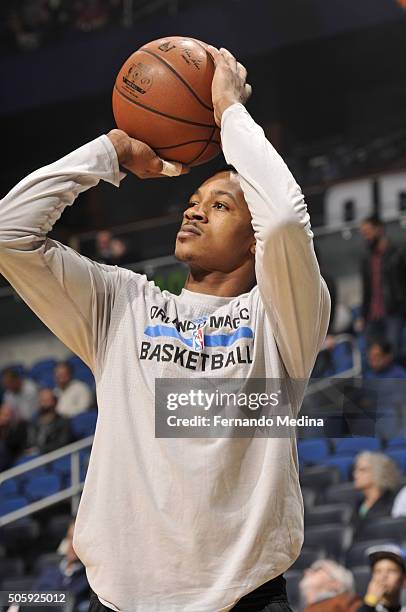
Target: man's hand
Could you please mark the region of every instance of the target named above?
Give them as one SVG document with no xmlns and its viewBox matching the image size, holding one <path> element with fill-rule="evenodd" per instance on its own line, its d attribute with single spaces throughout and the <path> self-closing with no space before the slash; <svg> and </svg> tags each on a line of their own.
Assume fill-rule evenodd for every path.
<svg viewBox="0 0 406 612">
<path fill-rule="evenodd" d="M 234 56 L 227 50 L 223 48 L 219 50 L 212 46 L 208 45 L 207 49 L 211 55 L 215 64 L 215 71 L 212 83 L 212 97 L 216 124 L 220 127 L 222 114 L 228 107 L 237 102 L 245 104 L 251 94 L 252 90 L 251 86 L 246 83 L 247 72 L 244 66 L 238 62 Z"/>
<path fill-rule="evenodd" d="M 364 600 L 371 603 L 369 605 L 375 606 L 383 599 L 384 595 L 387 590 L 386 584 L 381 580 L 376 579 L 378 578 L 372 578 L 368 586 L 366 594 Z"/>
<path fill-rule="evenodd" d="M 113 129 L 107 135 L 116 150 L 119 164 L 140 178 L 161 178 L 164 176 L 177 176 L 189 172 L 189 168 L 183 165 L 179 162 L 171 162 L 163 160 L 146 144 L 130 137 L 124 131 L 117 129 Z"/>
</svg>

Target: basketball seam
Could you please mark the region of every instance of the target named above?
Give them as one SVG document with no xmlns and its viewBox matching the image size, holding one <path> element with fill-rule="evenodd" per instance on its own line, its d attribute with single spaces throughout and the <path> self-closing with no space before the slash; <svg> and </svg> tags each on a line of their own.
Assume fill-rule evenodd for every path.
<svg viewBox="0 0 406 612">
<path fill-rule="evenodd" d="M 204 108 L 214 113 L 214 108 L 205 103 L 188 83 L 172 66 L 169 62 L 159 55 L 149 50 L 142 48 L 139 50 L 150 55 L 162 63 L 179 79 L 196 99 Z"/>
<path fill-rule="evenodd" d="M 211 140 L 217 127 L 215 125 L 210 135 L 209 140 L 207 140 L 206 144 L 203 148 L 201 152 L 196 156 L 187 162 L 186 161 L 186 165 L 189 165 L 193 163 L 199 159 L 207 149 L 210 143 L 214 141 Z"/>
<path fill-rule="evenodd" d="M 195 122 L 185 119 L 173 116 L 158 110 L 152 108 L 140 102 L 133 100 L 118 89 L 117 85 L 116 83 L 114 87 L 117 92 L 120 95 L 128 101 L 143 108 L 148 111 L 173 120 L 195 126 L 209 128 L 213 128 L 213 124 L 206 124 Z"/>
<path fill-rule="evenodd" d="M 157 145 L 155 148 L 161 150 L 170 149 L 197 143 L 209 143 L 211 142 L 215 144 L 220 145 L 220 141 L 208 139 L 198 139 L 196 140 L 186 141 L 175 145 L 165 146 L 162 147 Z"/>
</svg>

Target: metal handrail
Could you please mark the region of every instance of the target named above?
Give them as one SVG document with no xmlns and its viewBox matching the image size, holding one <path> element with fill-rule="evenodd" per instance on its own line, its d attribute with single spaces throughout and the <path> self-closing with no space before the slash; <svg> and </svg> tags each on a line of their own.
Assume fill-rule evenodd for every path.
<svg viewBox="0 0 406 612">
<path fill-rule="evenodd" d="M 70 444 L 20 465 L 11 468 L 5 471 L 0 473 L 0 484 L 7 480 L 31 471 L 37 468 L 48 464 L 60 458 L 71 455 L 71 486 L 64 489 L 52 495 L 27 505 L 19 509 L 0 517 L 0 527 L 27 516 L 33 513 L 66 499 L 71 498 L 71 509 L 72 515 L 76 514 L 79 503 L 79 495 L 83 489 L 84 483 L 80 481 L 80 465 L 79 452 L 84 449 L 91 446 L 94 438 L 92 434 L 91 436 Z"/>
</svg>

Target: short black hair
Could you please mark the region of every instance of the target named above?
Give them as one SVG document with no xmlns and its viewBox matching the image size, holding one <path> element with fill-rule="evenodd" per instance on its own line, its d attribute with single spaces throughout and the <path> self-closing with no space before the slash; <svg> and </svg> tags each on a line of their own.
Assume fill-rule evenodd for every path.
<svg viewBox="0 0 406 612">
<path fill-rule="evenodd" d="M 15 380 L 21 379 L 22 377 L 19 372 L 14 368 L 10 367 L 5 369 L 4 369 L 2 373 L 2 377 L 4 377 L 6 376 Z"/>
<path fill-rule="evenodd" d="M 215 173 L 216 174 L 225 172 L 229 172 L 233 174 L 238 174 L 237 170 L 231 165 L 230 164 L 226 164 L 219 168 Z"/>
<path fill-rule="evenodd" d="M 370 348 L 375 345 L 377 345 L 385 355 L 389 355 L 393 352 L 393 348 L 391 343 L 385 339 L 377 338 L 376 339 L 372 339 L 369 344 L 368 348 Z"/>
<path fill-rule="evenodd" d="M 375 227 L 384 227 L 384 223 L 380 217 L 377 213 L 375 213 L 363 219 L 362 223 L 368 223 L 374 226 Z"/>
</svg>

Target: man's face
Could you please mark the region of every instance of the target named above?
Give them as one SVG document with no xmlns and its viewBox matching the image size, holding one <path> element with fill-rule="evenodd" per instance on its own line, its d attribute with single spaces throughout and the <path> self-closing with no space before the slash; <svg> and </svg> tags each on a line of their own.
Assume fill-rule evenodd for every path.
<svg viewBox="0 0 406 612">
<path fill-rule="evenodd" d="M 364 222 L 360 228 L 360 232 L 362 237 L 369 248 L 373 249 L 376 245 L 383 234 L 383 228 L 379 226 L 376 226 L 372 223 L 368 222 Z"/>
<path fill-rule="evenodd" d="M 177 259 L 188 264 L 193 268 L 209 272 L 217 271 L 227 274 L 237 269 L 249 260 L 254 261 L 255 242 L 250 213 L 242 192 L 237 176 L 231 172 L 227 171 L 215 175 L 203 183 L 190 199 L 184 214 L 181 228 L 177 235 L 175 253 Z"/>
<path fill-rule="evenodd" d="M 55 368 L 55 378 L 56 382 L 59 387 L 63 388 L 69 383 L 71 379 L 71 375 L 69 370 L 66 366 L 62 365 L 60 365 Z"/>
<path fill-rule="evenodd" d="M 392 599 L 397 599 L 399 596 L 405 579 L 405 575 L 401 568 L 397 563 L 390 559 L 381 559 L 374 563 L 372 571 L 372 578 L 383 585 L 385 588 L 385 597 Z"/>
<path fill-rule="evenodd" d="M 42 389 L 39 394 L 39 409 L 41 413 L 48 413 L 54 411 L 56 404 L 56 399 L 54 394 L 52 390 L 48 389 Z"/>
<path fill-rule="evenodd" d="M 321 594 L 329 592 L 333 593 L 338 592 L 340 586 L 329 570 L 328 564 L 324 564 L 323 562 L 317 562 L 312 566 L 305 570 L 303 579 L 301 580 L 300 589 L 306 605 L 310 605 L 316 601 Z"/>
<path fill-rule="evenodd" d="M 385 353 L 382 349 L 378 344 L 372 344 L 368 351 L 368 362 L 371 369 L 376 372 L 380 372 L 389 366 L 393 360 L 393 356 L 392 353 Z"/>
<path fill-rule="evenodd" d="M 22 384 L 22 379 L 18 378 L 6 373 L 3 377 L 2 382 L 3 386 L 6 390 L 14 393 L 18 393 L 20 391 Z"/>
</svg>

